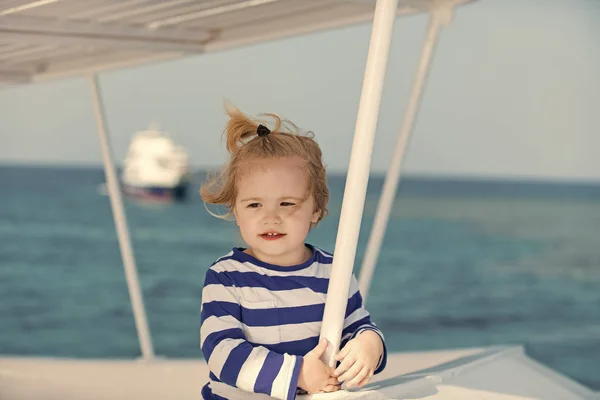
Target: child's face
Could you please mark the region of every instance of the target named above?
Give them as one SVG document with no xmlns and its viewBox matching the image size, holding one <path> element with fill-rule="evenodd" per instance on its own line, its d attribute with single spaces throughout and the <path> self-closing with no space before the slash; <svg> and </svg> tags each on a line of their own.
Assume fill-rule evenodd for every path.
<svg viewBox="0 0 600 400">
<path fill-rule="evenodd" d="M 305 261 L 307 249 L 303 244 L 312 223 L 317 223 L 321 211 L 315 211 L 315 204 L 312 195 L 305 199 L 308 187 L 304 160 L 298 157 L 258 160 L 241 165 L 241 169 L 237 184 L 237 197 L 234 208 L 234 213 L 243 238 L 250 248 L 254 256 L 265 262 L 278 265 L 295 265 Z"/>
</svg>

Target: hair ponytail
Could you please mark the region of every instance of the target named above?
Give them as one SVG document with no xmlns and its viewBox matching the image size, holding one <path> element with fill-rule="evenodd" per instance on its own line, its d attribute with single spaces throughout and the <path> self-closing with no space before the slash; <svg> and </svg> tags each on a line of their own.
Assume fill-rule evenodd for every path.
<svg viewBox="0 0 600 400">
<path fill-rule="evenodd" d="M 251 140 L 257 137 L 260 124 L 251 119 L 235 107 L 228 103 L 225 103 L 226 112 L 230 117 L 226 125 L 224 133 L 226 136 L 226 147 L 229 153 L 234 154 L 242 147 Z M 275 122 L 274 127 L 271 131 L 272 134 L 277 134 L 282 125 L 281 118 L 274 114 L 262 114 L 272 118 Z"/>
</svg>

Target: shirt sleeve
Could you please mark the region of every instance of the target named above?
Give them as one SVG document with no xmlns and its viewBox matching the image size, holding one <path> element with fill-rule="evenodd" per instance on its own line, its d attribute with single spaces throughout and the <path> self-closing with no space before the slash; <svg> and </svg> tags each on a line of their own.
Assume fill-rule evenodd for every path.
<svg viewBox="0 0 600 400">
<path fill-rule="evenodd" d="M 208 269 L 202 293 L 201 314 L 200 343 L 202 352 L 211 372 L 222 382 L 246 391 L 265 394 L 272 397 L 283 400 L 293 400 L 295 396 L 300 370 L 303 360 L 302 356 L 295 356 L 287 354 L 281 354 L 269 350 L 263 346 L 254 345 L 247 341 L 244 334 L 241 319 L 241 307 L 232 282 L 225 272 L 218 272 Z"/>
<path fill-rule="evenodd" d="M 349 297 L 347 305 L 344 324 L 344 328 L 342 334 L 340 349 L 344 347 L 348 341 L 354 338 L 364 331 L 369 330 L 373 331 L 379 335 L 382 341 L 383 347 L 383 352 L 378 365 L 374 373 L 377 374 L 383 371 L 387 362 L 387 350 L 383 333 L 370 319 L 370 315 L 364 306 L 361 294 L 358 287 L 358 282 L 353 273 L 349 293 Z"/>
</svg>

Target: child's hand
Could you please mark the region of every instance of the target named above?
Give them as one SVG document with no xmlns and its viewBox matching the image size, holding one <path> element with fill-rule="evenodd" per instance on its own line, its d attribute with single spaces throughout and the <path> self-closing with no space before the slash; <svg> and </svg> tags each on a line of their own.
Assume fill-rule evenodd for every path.
<svg viewBox="0 0 600 400">
<path fill-rule="evenodd" d="M 356 337 L 348 342 L 336 357 L 336 361 L 342 361 L 334 373 L 340 383 L 347 382 L 346 385 L 349 389 L 355 386 L 361 387 L 368 383 L 373 375 L 383 351 L 383 344 L 379 335 L 371 330 L 368 330 L 361 333 Z"/>
<path fill-rule="evenodd" d="M 333 369 L 321 361 L 320 358 L 327 348 L 328 343 L 327 339 L 322 338 L 317 346 L 303 357 L 303 364 L 302 364 L 298 381 L 298 386 L 310 394 L 321 392 L 333 392 L 340 389 L 340 384 L 333 374 Z"/>
</svg>

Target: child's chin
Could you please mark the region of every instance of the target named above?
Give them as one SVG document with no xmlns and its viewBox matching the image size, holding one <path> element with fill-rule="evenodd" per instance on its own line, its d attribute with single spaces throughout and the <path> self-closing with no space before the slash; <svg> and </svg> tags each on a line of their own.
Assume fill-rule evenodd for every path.
<svg viewBox="0 0 600 400">
<path fill-rule="evenodd" d="M 287 246 L 283 246 L 278 243 L 271 243 L 267 242 L 269 243 L 264 243 L 260 245 L 257 249 L 261 252 L 266 255 L 275 257 L 280 256 L 284 256 L 290 252 L 290 248 Z"/>
<path fill-rule="evenodd" d="M 258 250 L 265 254 L 265 255 L 274 256 L 282 255 L 286 253 L 286 249 L 280 247 L 273 243 L 268 243 L 265 245 L 264 243 L 263 245 L 258 247 Z"/>
</svg>

